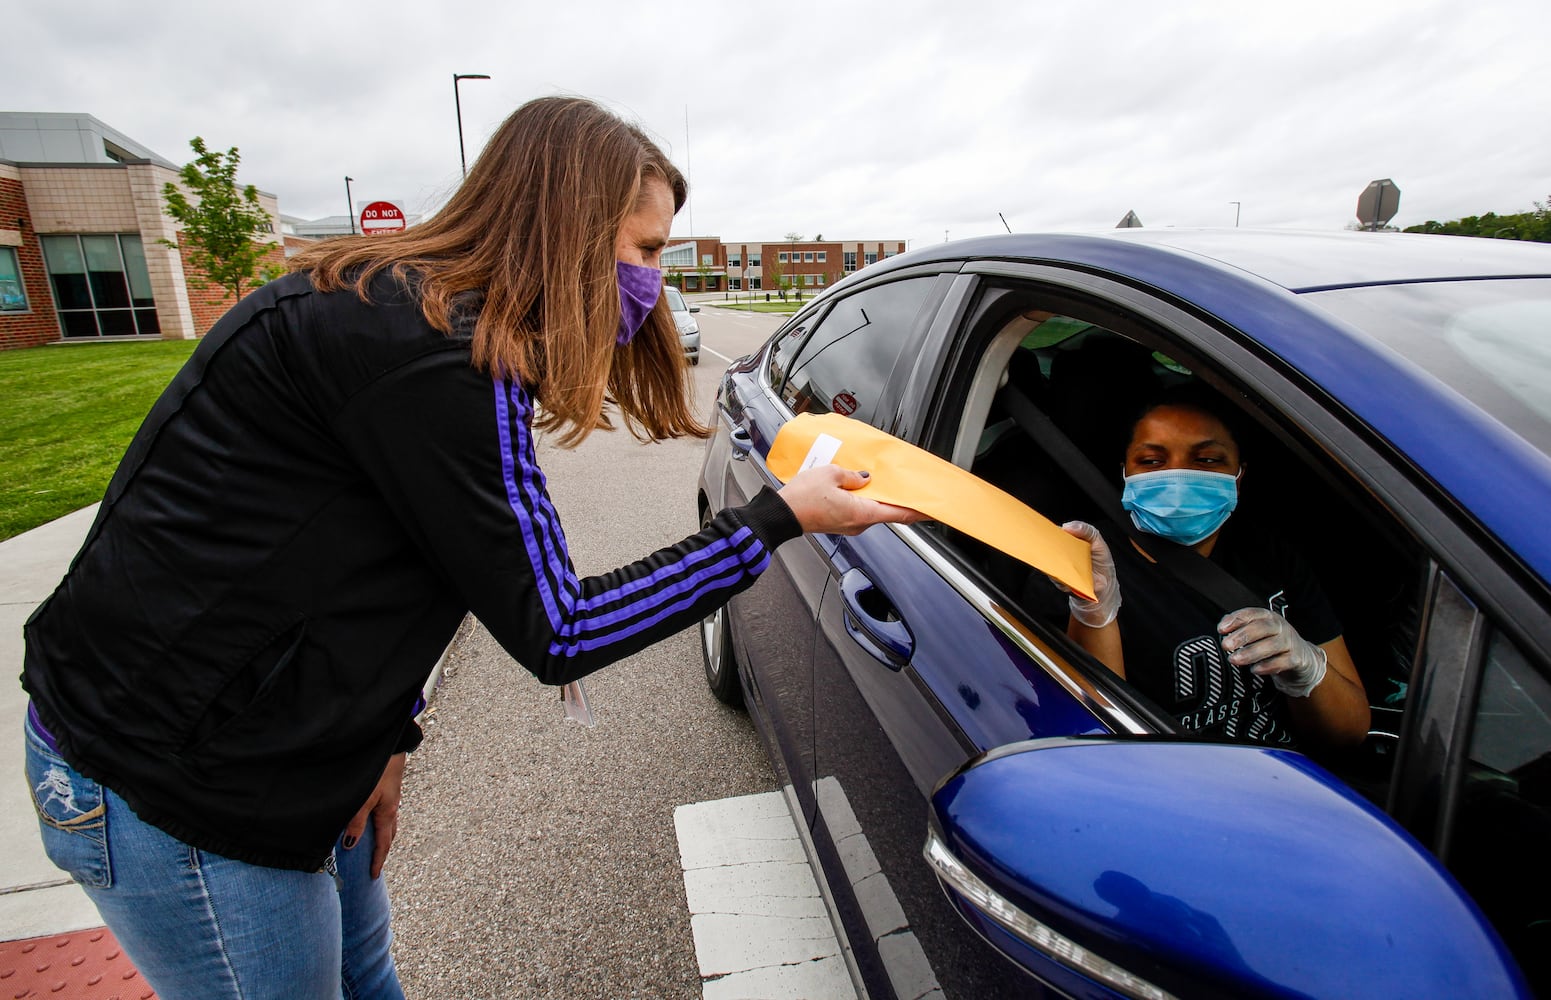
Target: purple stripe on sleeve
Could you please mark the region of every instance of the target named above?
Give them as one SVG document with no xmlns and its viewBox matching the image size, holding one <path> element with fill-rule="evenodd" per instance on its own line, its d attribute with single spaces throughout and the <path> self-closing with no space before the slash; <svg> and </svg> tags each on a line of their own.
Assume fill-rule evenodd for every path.
<svg viewBox="0 0 1551 1000">
<path fill-rule="evenodd" d="M 729 549 L 740 545 L 752 536 L 752 530 L 744 526 L 732 535 L 685 556 L 671 565 L 658 569 L 648 576 L 628 582 L 614 589 L 600 593 L 584 600 L 578 607 L 582 610 L 593 610 L 628 596 L 641 590 L 653 587 L 664 579 L 680 574 L 691 565 L 717 556 Z M 763 551 L 762 543 L 755 539 L 751 551 Z"/>
<path fill-rule="evenodd" d="M 724 579 L 718 580 L 670 606 L 661 609 L 658 613 L 618 631 L 600 637 L 581 639 L 568 644 L 551 643 L 550 654 L 570 657 L 582 652 L 593 650 L 632 636 L 648 629 L 681 610 L 692 606 L 703 597 L 734 585 L 743 577 L 743 573 L 736 573 Z M 768 562 L 768 555 L 752 571 L 762 572 Z"/>
<path fill-rule="evenodd" d="M 532 406 L 520 386 L 514 382 L 510 388 L 511 404 L 517 407 L 519 418 L 517 422 L 518 450 L 522 472 L 519 485 L 528 501 L 527 506 L 535 523 L 543 560 L 534 560 L 535 571 L 547 571 L 558 590 L 553 597 L 566 615 L 573 611 L 580 592 L 580 585 L 571 566 L 557 516 L 548 501 L 543 474 L 538 465 L 530 428 Z M 560 627 L 558 622 L 551 622 L 556 629 Z"/>
<path fill-rule="evenodd" d="M 581 585 L 570 562 L 558 516 L 548 500 L 543 473 L 537 463 L 530 427 L 532 405 L 519 383 L 494 382 L 504 483 L 510 508 L 518 519 L 527 555 L 534 569 L 535 583 L 555 638 L 551 652 L 563 650 L 569 655 L 638 633 L 711 591 L 724 588 L 747 575 L 757 575 L 768 565 L 769 555 L 761 541 L 746 525 L 727 537 L 688 553 L 645 576 L 583 599 Z M 576 642 L 576 637 L 626 622 L 635 622 L 623 630 Z M 603 614 L 572 617 L 581 612 L 592 611 L 627 602 Z M 666 607 L 646 618 L 640 617 L 667 603 Z M 677 583 L 664 587 L 663 582 L 680 577 Z M 697 571 L 690 573 L 691 568 L 712 561 Z M 731 572 L 727 579 L 714 579 Z M 688 592 L 689 598 L 676 600 Z"/>
<path fill-rule="evenodd" d="M 534 533 L 531 519 L 521 497 L 514 466 L 516 462 L 511 445 L 510 423 L 506 392 L 498 379 L 494 384 L 497 425 L 501 448 L 502 471 L 509 504 L 518 521 L 530 562 L 534 565 L 536 586 L 552 629 L 558 631 L 562 626 L 563 620 L 548 581 L 543 574 L 543 556 Z M 519 425 L 525 425 L 525 419 L 519 419 Z"/>
<path fill-rule="evenodd" d="M 574 620 L 564 636 L 569 637 L 597 630 L 634 619 L 649 611 L 656 605 L 673 599 L 683 594 L 695 591 L 705 582 L 742 569 L 748 562 L 735 552 L 681 579 L 672 585 L 653 592 L 649 600 L 632 602 L 609 612 Z"/>
</svg>

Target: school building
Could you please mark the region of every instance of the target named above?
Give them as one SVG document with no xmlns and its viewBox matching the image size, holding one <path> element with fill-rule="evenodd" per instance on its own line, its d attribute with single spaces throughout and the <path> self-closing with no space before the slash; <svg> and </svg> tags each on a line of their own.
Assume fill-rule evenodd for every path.
<svg viewBox="0 0 1551 1000">
<path fill-rule="evenodd" d="M 815 291 L 836 282 L 860 268 L 906 251 L 905 240 L 825 241 L 821 235 L 813 240 L 788 240 L 768 242 L 726 242 L 715 236 L 674 238 L 663 251 L 662 265 L 666 278 L 686 291 L 708 291 L 777 290 L 785 286 Z"/>
<path fill-rule="evenodd" d="M 202 335 L 234 301 L 225 289 L 204 284 L 176 246 L 180 234 L 173 219 L 164 212 L 163 185 L 178 182 L 178 166 L 88 114 L 0 112 L 0 350 L 53 343 L 152 338 L 181 339 Z M 264 265 L 284 265 L 277 197 L 260 191 L 260 206 L 270 217 L 269 230 L 258 238 L 267 245 Z"/>
</svg>

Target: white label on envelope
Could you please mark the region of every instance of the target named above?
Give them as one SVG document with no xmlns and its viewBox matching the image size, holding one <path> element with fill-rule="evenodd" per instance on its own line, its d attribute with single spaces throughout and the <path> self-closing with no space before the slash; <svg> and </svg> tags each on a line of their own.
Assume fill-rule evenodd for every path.
<svg viewBox="0 0 1551 1000">
<path fill-rule="evenodd" d="M 814 441 L 800 467 L 799 471 L 804 471 L 819 466 L 831 464 L 842 444 L 842 440 L 827 434 L 820 433 Z"/>
</svg>

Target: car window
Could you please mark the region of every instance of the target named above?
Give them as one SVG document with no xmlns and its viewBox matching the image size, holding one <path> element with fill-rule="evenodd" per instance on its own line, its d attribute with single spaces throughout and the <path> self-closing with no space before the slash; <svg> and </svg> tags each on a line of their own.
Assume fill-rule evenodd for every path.
<svg viewBox="0 0 1551 1000">
<path fill-rule="evenodd" d="M 681 293 L 675 288 L 670 286 L 665 288 L 665 292 L 668 302 L 671 311 L 678 312 L 686 311 L 687 307 Z"/>
<path fill-rule="evenodd" d="M 1465 772 L 1448 855 L 1450 867 L 1495 925 L 1541 996 L 1551 990 L 1551 789 L 1551 684 L 1514 643 L 1497 633 L 1488 642 Z"/>
<path fill-rule="evenodd" d="M 836 302 L 809 334 L 805 325 L 794 327 L 779 339 L 772 354 L 771 384 L 794 413 L 831 411 L 877 424 L 877 403 L 906 344 L 917 317 L 936 279 L 928 275 L 865 288 Z"/>
<path fill-rule="evenodd" d="M 1271 417 L 1277 408 L 1244 390 L 1224 389 L 1225 377 L 1169 329 L 1140 327 L 1118 308 L 1112 312 L 1041 294 L 1037 287 L 986 289 L 962 340 L 971 345 L 940 395 L 943 408 L 933 448 L 1058 523 L 1076 519 L 1098 524 L 1114 550 L 1126 537 L 1107 516 L 1120 502 L 1125 440 L 1143 402 L 1184 389 L 1210 396 L 1230 423 L 1248 468 L 1238 506 L 1226 525 L 1215 564 L 1239 582 L 1257 607 L 1273 606 L 1318 644 L 1343 638 L 1374 710 L 1372 734 L 1360 752 L 1327 754 L 1269 703 L 1261 685 L 1213 661 L 1205 641 L 1222 615 L 1246 605 L 1219 606 L 1222 600 L 1124 550 L 1122 623 L 1128 677 L 1116 683 L 1169 720 L 1163 730 L 1205 728 L 1225 738 L 1278 740 L 1287 733 L 1372 800 L 1382 801 L 1387 791 L 1416 641 L 1423 548 L 1348 472 L 1333 464 L 1297 417 Z M 930 529 L 1034 628 L 1045 628 L 1057 644 L 1067 629 L 1067 598 L 1045 576 L 999 551 L 951 531 Z M 1088 476 L 1073 475 L 1082 464 L 1065 458 L 1063 448 L 1086 455 Z"/>
</svg>

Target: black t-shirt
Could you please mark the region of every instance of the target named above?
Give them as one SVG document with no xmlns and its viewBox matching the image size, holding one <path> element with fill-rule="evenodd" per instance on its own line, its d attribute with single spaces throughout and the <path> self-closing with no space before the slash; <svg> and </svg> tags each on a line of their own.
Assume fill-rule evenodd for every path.
<svg viewBox="0 0 1551 1000">
<path fill-rule="evenodd" d="M 1208 738 L 1275 745 L 1294 745 L 1285 700 L 1269 679 L 1228 663 L 1216 625 L 1230 609 L 1220 608 L 1178 579 L 1141 556 L 1124 534 L 1112 529 L 1104 534 L 1115 557 L 1122 598 L 1119 619 L 1128 681 L 1174 717 L 1185 731 Z M 1319 645 L 1338 637 L 1343 631 L 1312 571 L 1287 543 L 1252 524 L 1230 518 L 1209 558 L 1262 598 L 1262 605 L 1284 616 L 1306 641 Z"/>
</svg>

